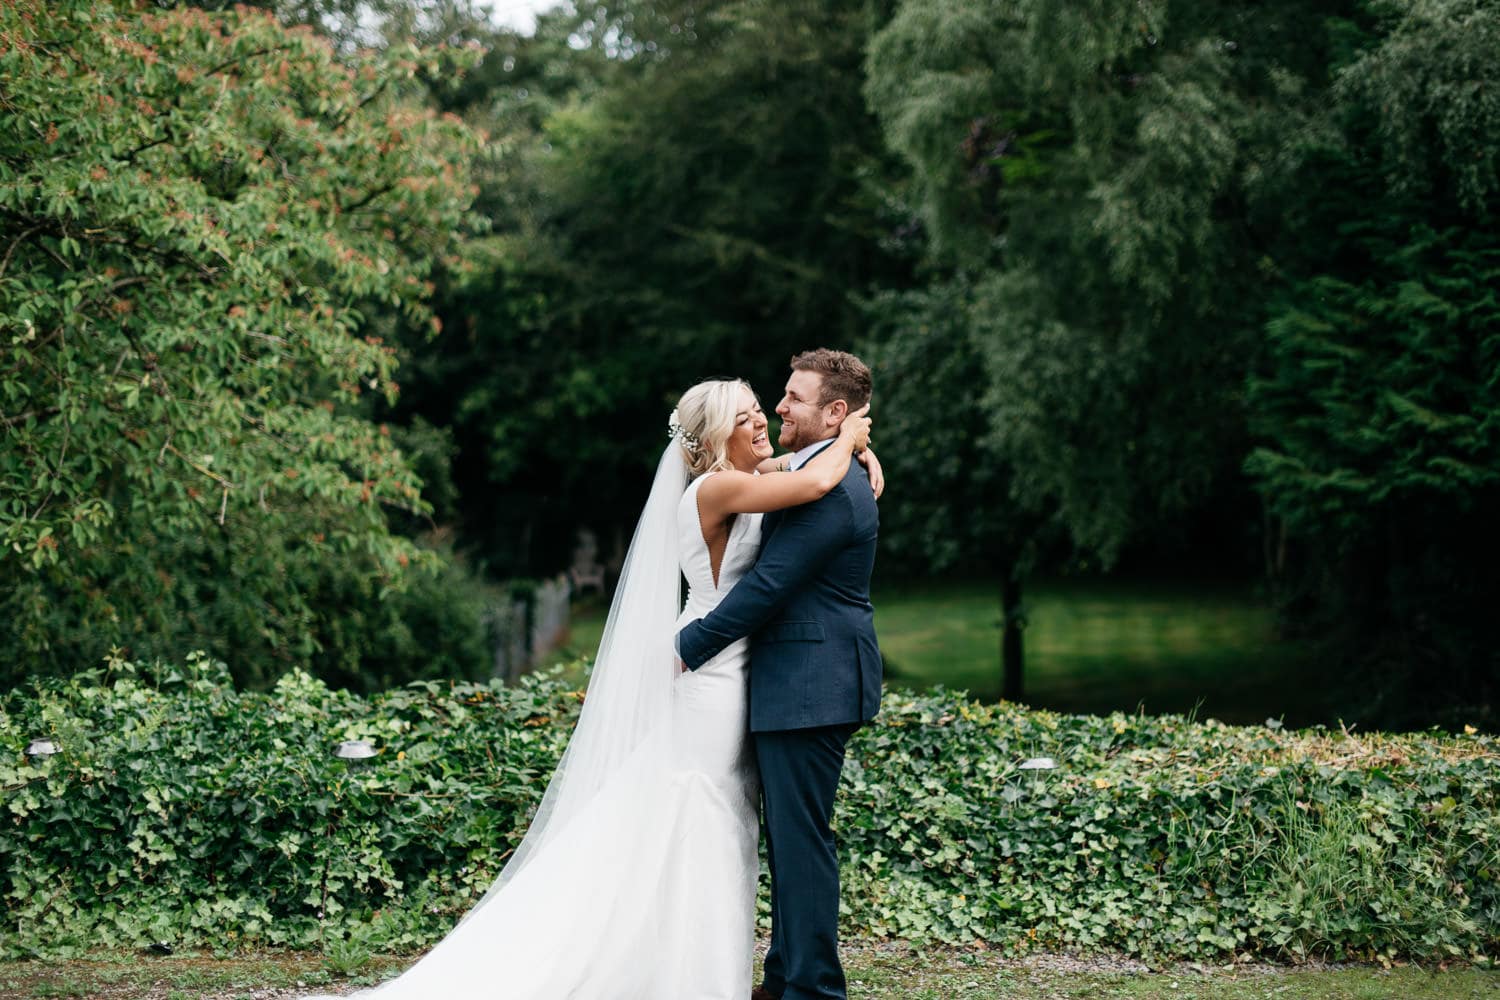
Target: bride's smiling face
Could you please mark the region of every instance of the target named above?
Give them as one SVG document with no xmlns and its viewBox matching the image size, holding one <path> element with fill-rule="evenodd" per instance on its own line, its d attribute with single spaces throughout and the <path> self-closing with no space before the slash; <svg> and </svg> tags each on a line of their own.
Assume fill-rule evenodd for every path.
<svg viewBox="0 0 1500 1000">
<path fill-rule="evenodd" d="M 737 470 L 751 472 L 761 461 L 774 455 L 774 449 L 768 438 L 768 421 L 758 400 L 748 387 L 740 386 L 734 427 L 726 443 L 726 455 Z"/>
</svg>

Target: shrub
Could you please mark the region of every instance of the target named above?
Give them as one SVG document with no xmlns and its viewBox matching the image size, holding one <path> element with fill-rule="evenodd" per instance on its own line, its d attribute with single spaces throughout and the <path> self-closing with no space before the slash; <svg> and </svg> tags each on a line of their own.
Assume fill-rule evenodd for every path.
<svg viewBox="0 0 1500 1000">
<path fill-rule="evenodd" d="M 233 654 L 233 681 L 243 687 L 267 688 L 296 664 L 317 663 L 317 675 L 334 685 L 369 693 L 413 680 L 443 677 L 487 677 L 493 664 L 486 619 L 503 595 L 449 548 L 418 544 L 419 560 L 397 577 L 385 577 L 369 555 L 304 546 L 296 532 L 267 525 L 254 532 L 165 535 L 154 531 L 147 515 L 131 514 L 124 518 L 139 528 L 130 554 L 86 553 L 73 562 L 69 572 L 86 572 L 83 577 L 45 571 L 0 585 L 0 687 L 40 674 L 67 675 L 79 663 L 94 662 L 114 648 L 136 661 L 176 657 L 183 650 L 202 648 L 219 655 Z M 277 581 L 276 599 L 268 600 L 263 586 L 244 587 L 246 576 Z M 108 603 L 72 599 L 81 578 Z"/>
<path fill-rule="evenodd" d="M 846 772 L 842 812 L 846 907 L 853 924 L 875 935 L 1015 947 L 1109 948 L 1146 956 L 1181 957 L 1252 951 L 1281 957 L 1478 956 L 1495 946 L 1500 918 L 1500 848 L 1495 741 L 1487 736 L 1368 736 L 1191 722 L 1179 716 L 1065 716 L 1008 705 L 985 706 L 940 693 L 924 697 L 889 694 L 879 722 L 856 741 Z M 1052 756 L 1061 766 L 1056 771 L 1020 771 L 1018 763 L 1030 756 Z"/>
<path fill-rule="evenodd" d="M 1483 957 L 1493 952 L 1500 923 L 1500 775 L 1492 736 L 1368 736 L 1196 723 L 1174 716 L 1064 716 L 937 693 L 920 697 L 889 692 L 882 717 L 852 741 L 837 818 L 844 864 L 844 917 L 847 933 L 932 944 L 1113 949 L 1154 957 L 1209 957 L 1237 951 L 1288 957 Z M 177 666 L 124 663 L 0 697 L 0 897 L 8 914 L 0 954 L 64 953 L 165 939 L 183 943 L 409 950 L 434 942 L 478 898 L 518 839 L 574 723 L 581 696 L 556 673 L 528 677 L 514 687 L 426 680 L 365 698 L 330 688 L 297 670 L 263 693 L 234 691 L 225 666 L 198 655 Z M 370 738 L 381 751 L 364 770 L 348 770 L 330 754 L 339 739 Z M 53 736 L 64 752 L 33 769 L 21 756 L 27 738 Z M 1056 771 L 1021 771 L 1018 763 L 1029 756 L 1055 757 Z"/>
</svg>

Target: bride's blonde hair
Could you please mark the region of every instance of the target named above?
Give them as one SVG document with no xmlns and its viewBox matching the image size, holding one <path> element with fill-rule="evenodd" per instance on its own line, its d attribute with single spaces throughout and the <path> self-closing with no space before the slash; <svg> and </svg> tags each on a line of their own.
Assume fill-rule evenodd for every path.
<svg viewBox="0 0 1500 1000">
<path fill-rule="evenodd" d="M 727 442 L 733 431 L 738 410 L 738 391 L 741 386 L 750 389 L 749 384 L 741 379 L 713 379 L 697 383 L 683 394 L 672 414 L 668 428 L 681 446 L 690 474 L 695 477 L 709 472 L 733 468 L 727 453 Z"/>
</svg>

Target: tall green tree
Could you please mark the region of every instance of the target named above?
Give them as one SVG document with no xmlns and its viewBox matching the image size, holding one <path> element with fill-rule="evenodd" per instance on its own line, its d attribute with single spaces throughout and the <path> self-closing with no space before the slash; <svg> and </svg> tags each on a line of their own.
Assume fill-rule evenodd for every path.
<svg viewBox="0 0 1500 1000">
<path fill-rule="evenodd" d="M 1330 653 L 1343 659 L 1384 720 L 1408 725 L 1435 718 L 1445 704 L 1463 704 L 1466 720 L 1494 710 L 1500 663 L 1489 637 L 1489 597 L 1500 541 L 1490 513 L 1500 499 L 1500 250 L 1500 72 L 1492 55 L 1500 46 L 1500 11 L 1484 3 L 1427 0 L 1398 8 L 1380 3 L 1339 28 L 1347 44 L 1336 66 L 1328 104 L 1287 147 L 1287 170 L 1268 193 L 1289 220 L 1277 261 L 1293 275 L 1271 308 L 1266 357 L 1250 386 L 1258 445 L 1247 462 L 1284 538 L 1277 581 L 1282 599 L 1298 626 L 1332 641 Z"/>
<path fill-rule="evenodd" d="M 988 382 L 974 376 L 985 369 L 986 343 L 972 322 L 973 290 L 958 279 L 904 292 L 885 291 L 868 301 L 870 326 L 865 354 L 873 369 L 881 459 L 893 488 L 881 501 L 881 574 L 884 578 L 954 572 L 981 574 L 996 581 L 1001 613 L 1000 659 L 1003 666 L 1000 690 L 1004 698 L 1019 701 L 1024 697 L 1024 583 L 1030 571 L 1052 553 L 1044 518 L 1029 517 L 1003 501 L 1011 494 L 1011 468 L 992 436 Z M 898 676 L 900 663 L 887 665 Z"/>
<path fill-rule="evenodd" d="M 1300 33 L 1308 19 L 1294 5 L 1182 4 L 1113 0 L 1084 6 L 990 0 L 905 2 L 870 46 L 866 95 L 887 140 L 910 168 L 909 199 L 926 235 L 933 305 L 956 314 L 979 362 L 973 371 L 988 418 L 985 448 L 1004 471 L 1005 492 L 990 499 L 1017 528 L 1000 528 L 997 537 L 1015 538 L 1055 529 L 1074 551 L 1052 549 L 1054 566 L 1082 561 L 1109 567 L 1131 543 L 1170 532 L 1175 519 L 1212 498 L 1244 489 L 1237 466 L 1246 438 L 1242 383 L 1257 344 L 1258 296 L 1271 279 L 1256 267 L 1260 238 L 1243 209 L 1248 183 L 1264 165 L 1279 123 L 1299 101 L 1294 65 L 1316 64 L 1321 35 Z M 1018 568 L 995 567 L 1000 579 L 1017 579 L 1027 546 L 1007 545 Z M 927 404 L 931 420 L 941 420 L 947 399 L 935 394 Z"/>
<path fill-rule="evenodd" d="M 772 401 L 779 396 L 790 354 L 817 345 L 850 346 L 863 324 L 851 294 L 905 269 L 878 242 L 881 204 L 870 178 L 881 143 L 859 93 L 862 52 L 877 15 L 843 3 L 716 5 L 626 3 L 543 17 L 535 39 L 501 42 L 484 67 L 495 88 L 464 113 L 498 112 L 494 134 L 509 150 L 490 188 L 500 254 L 491 281 L 471 283 L 443 309 L 445 352 L 429 357 L 413 345 L 416 368 L 432 374 L 424 403 L 408 400 L 427 420 L 454 428 L 465 534 L 500 573 L 555 571 L 568 562 L 576 529 L 588 524 L 611 546 L 626 539 L 665 436 L 665 417 L 676 395 L 701 377 L 745 375 Z"/>
<path fill-rule="evenodd" d="M 478 143 L 459 121 L 425 110 L 410 99 L 412 79 L 437 59 L 408 46 L 338 58 L 328 41 L 253 10 L 215 13 L 69 2 L 16 2 L 0 7 L 0 77 L 7 81 L 0 114 L 0 538 L 6 670 L 74 669 L 115 643 L 143 652 L 180 651 L 179 642 L 232 643 L 249 671 L 316 656 L 338 609 L 318 595 L 354 587 L 370 608 L 416 564 L 435 566 L 436 557 L 389 529 L 386 511 L 425 512 L 419 482 L 387 431 L 366 418 L 362 396 L 396 394 L 393 348 L 362 329 L 367 312 L 387 310 L 426 324 L 433 267 L 458 264 L 462 233 L 474 227 L 467 163 Z"/>
</svg>

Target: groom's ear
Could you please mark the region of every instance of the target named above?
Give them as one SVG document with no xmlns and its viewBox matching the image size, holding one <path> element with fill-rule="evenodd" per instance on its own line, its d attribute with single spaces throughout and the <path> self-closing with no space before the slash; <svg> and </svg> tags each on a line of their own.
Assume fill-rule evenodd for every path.
<svg viewBox="0 0 1500 1000">
<path fill-rule="evenodd" d="M 830 426 L 836 426 L 842 423 L 850 411 L 847 401 L 842 399 L 838 399 L 829 404 L 828 417 Z"/>
</svg>

